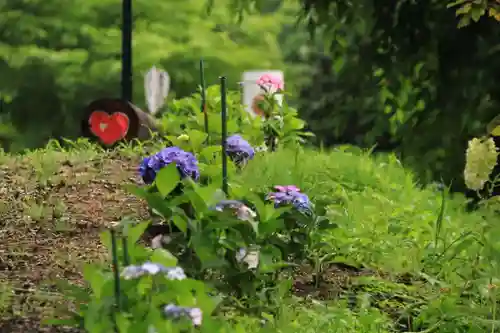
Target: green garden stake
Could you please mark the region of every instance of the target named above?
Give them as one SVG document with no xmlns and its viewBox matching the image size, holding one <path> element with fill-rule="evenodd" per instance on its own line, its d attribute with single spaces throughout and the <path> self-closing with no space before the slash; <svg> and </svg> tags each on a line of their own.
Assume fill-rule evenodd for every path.
<svg viewBox="0 0 500 333">
<path fill-rule="evenodd" d="M 117 308 L 120 309 L 120 301 L 121 297 L 120 290 L 120 285 L 119 262 L 118 257 L 117 240 L 116 231 L 113 229 L 110 230 L 111 236 L 112 255 L 112 259 L 114 270 L 114 279 L 115 299 Z"/>
<path fill-rule="evenodd" d="M 239 87 L 240 101 L 240 105 L 243 106 L 244 104 L 243 96 L 244 94 L 244 84 L 246 84 L 242 81 L 238 82 Z M 242 123 L 242 118 L 239 114 L 237 118 L 238 126 L 241 127 Z"/>
<path fill-rule="evenodd" d="M 227 118 L 226 83 L 226 77 L 222 76 L 220 79 L 221 106 L 221 131 L 222 136 L 221 140 L 222 156 L 222 189 L 227 196 L 228 194 L 227 166 Z"/>
<path fill-rule="evenodd" d="M 210 144 L 209 131 L 208 120 L 208 116 L 206 108 L 206 90 L 205 86 L 204 67 L 204 60 L 200 58 L 200 71 L 201 93 L 201 110 L 204 114 L 204 129 L 207 135 L 206 144 L 208 145 Z"/>
<path fill-rule="evenodd" d="M 127 238 L 126 236 L 121 238 L 122 242 L 123 256 L 124 262 L 124 266 L 126 266 L 130 265 L 130 258 L 128 250 L 128 243 Z"/>
<path fill-rule="evenodd" d="M 130 265 L 130 258 L 128 248 L 128 239 L 126 234 L 121 237 L 123 253 L 123 262 L 125 267 L 129 265 Z M 122 301 L 125 308 L 127 307 L 127 299 L 126 294 L 124 298 Z M 119 285 L 118 288 L 119 290 Z"/>
</svg>

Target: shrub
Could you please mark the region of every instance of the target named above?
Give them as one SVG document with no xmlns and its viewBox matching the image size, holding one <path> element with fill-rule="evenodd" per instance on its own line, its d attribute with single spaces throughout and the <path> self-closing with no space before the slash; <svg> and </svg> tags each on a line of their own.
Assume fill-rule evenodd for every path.
<svg viewBox="0 0 500 333">
<path fill-rule="evenodd" d="M 206 140 L 208 144 L 220 144 L 222 130 L 220 112 L 221 108 L 219 92 L 219 86 L 209 86 L 206 92 L 206 112 L 208 120 L 208 136 L 205 132 L 205 114 L 200 110 L 201 104 L 201 94 L 196 93 L 189 97 L 173 101 L 161 120 L 161 129 L 170 135 L 166 136 L 174 146 L 182 146 L 187 144 L 178 136 L 187 135 L 184 139 L 192 140 L 192 147 L 197 153 Z M 229 135 L 240 134 L 254 147 L 264 146 L 267 129 L 271 126 L 282 147 L 305 143 L 307 138 L 313 134 L 304 130 L 305 122 L 299 118 L 296 110 L 290 107 L 285 103 L 280 110 L 282 119 L 255 117 L 248 113 L 241 104 L 241 99 L 238 92 L 229 91 L 227 95 L 227 130 Z M 273 116 L 278 110 L 273 106 Z"/>
</svg>

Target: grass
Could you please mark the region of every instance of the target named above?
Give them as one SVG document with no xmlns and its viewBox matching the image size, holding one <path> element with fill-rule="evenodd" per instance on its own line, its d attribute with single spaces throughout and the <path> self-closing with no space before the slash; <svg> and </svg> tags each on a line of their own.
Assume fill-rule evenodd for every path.
<svg viewBox="0 0 500 333">
<path fill-rule="evenodd" d="M 238 318 L 244 331 L 279 332 L 404 332 L 497 332 L 495 278 L 499 277 L 500 257 L 496 245 L 498 215 L 493 211 L 464 212 L 464 198 L 441 193 L 437 188 L 420 188 L 410 172 L 404 169 L 395 158 L 388 156 L 373 157 L 361 152 L 305 150 L 296 151 L 288 150 L 256 157 L 242 173 L 231 178 L 232 185 L 243 184 L 257 189 L 275 185 L 297 185 L 315 201 L 328 202 L 328 215 L 339 227 L 323 236 L 335 261 L 324 266 L 321 284 L 315 285 L 307 268 L 298 273 L 294 286 L 295 298 L 289 299 L 279 323 L 263 327 L 251 318 Z M 141 156 L 160 147 L 124 147 L 108 152 L 80 141 L 67 150 L 55 145 L 20 155 L 0 155 L 0 332 L 59 332 L 53 328 L 40 326 L 41 318 L 54 315 L 54 309 L 68 306 L 58 289 L 57 279 L 82 284 L 82 264 L 104 260 L 107 255 L 99 241 L 99 232 L 126 217 L 143 219 L 148 216 L 145 204 L 122 190 L 122 184 L 139 181 L 135 170 Z"/>
</svg>

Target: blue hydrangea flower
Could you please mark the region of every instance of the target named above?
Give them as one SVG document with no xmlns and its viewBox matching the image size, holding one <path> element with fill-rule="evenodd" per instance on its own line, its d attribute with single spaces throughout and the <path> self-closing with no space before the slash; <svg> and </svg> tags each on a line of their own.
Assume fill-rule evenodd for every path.
<svg viewBox="0 0 500 333">
<path fill-rule="evenodd" d="M 312 204 L 309 198 L 306 194 L 300 192 L 299 189 L 294 186 L 277 186 L 278 192 L 272 192 L 267 195 L 267 200 L 272 200 L 276 208 L 280 206 L 287 205 L 292 205 L 294 208 L 303 213 L 310 213 L 312 209 Z"/>
<path fill-rule="evenodd" d="M 143 180 L 147 184 L 152 184 L 155 178 L 160 169 L 172 163 L 175 163 L 182 178 L 189 177 L 195 180 L 199 180 L 200 175 L 197 158 L 191 153 L 183 150 L 177 147 L 168 147 L 153 155 L 144 158 L 139 167 L 139 172 Z"/>
<path fill-rule="evenodd" d="M 125 267 L 121 275 L 127 280 L 133 279 L 141 277 L 145 275 L 152 275 L 163 274 L 170 280 L 182 280 L 187 278 L 184 271 L 181 267 L 166 267 L 160 264 L 147 262 L 140 265 L 130 265 Z"/>
<path fill-rule="evenodd" d="M 239 135 L 233 135 L 228 137 L 226 141 L 226 148 L 228 154 L 235 163 L 243 163 L 251 159 L 255 156 L 255 152 L 252 146 L 244 139 Z"/>
</svg>

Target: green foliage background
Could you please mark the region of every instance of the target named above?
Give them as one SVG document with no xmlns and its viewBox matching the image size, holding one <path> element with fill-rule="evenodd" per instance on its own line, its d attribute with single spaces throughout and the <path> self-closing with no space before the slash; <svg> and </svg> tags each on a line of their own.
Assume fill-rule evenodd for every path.
<svg viewBox="0 0 500 333">
<path fill-rule="evenodd" d="M 120 96 L 121 0 L 79 1 L 70 5 L 63 1 L 48 0 L 7 0 L 0 2 L 0 26 L 7 28 L 0 30 L 0 92 L 5 101 L 2 109 L 0 135 L 4 140 L 4 148 L 15 150 L 43 145 L 47 139 L 61 136 L 74 137 L 79 129 L 79 117 L 84 106 L 94 99 L 106 96 Z M 143 75 L 152 65 L 158 65 L 168 71 L 171 76 L 173 91 L 168 98 L 185 96 L 192 93 L 199 83 L 198 62 L 202 56 L 206 62 L 206 83 L 215 83 L 219 75 L 227 75 L 231 88 L 235 88 L 244 70 L 286 68 L 278 41 L 283 26 L 294 21 L 289 9 L 276 13 L 248 15 L 241 25 L 236 24 L 234 13 L 224 5 L 216 6 L 208 17 L 205 0 L 168 1 L 150 0 L 133 0 L 134 24 L 133 37 L 134 102 L 140 106 L 144 106 L 143 89 Z"/>
<path fill-rule="evenodd" d="M 460 23 L 463 17 L 443 1 L 404 1 L 384 2 L 368 0 L 351 3 L 344 1 L 311 1 L 304 1 L 309 22 L 322 37 L 329 39 L 330 72 L 320 71 L 309 89 L 304 90 L 304 104 L 314 100 L 302 114 L 311 124 L 312 130 L 327 143 L 350 142 L 369 147 L 377 143 L 381 150 L 396 150 L 405 164 L 414 167 L 422 180 L 443 179 L 461 188 L 466 143 L 472 136 L 484 134 L 486 123 L 499 113 L 500 90 L 496 81 L 500 74 L 498 38 L 500 27 L 497 21 L 486 17 L 480 18 L 476 9 L 468 25 Z M 328 115 L 336 118 L 331 127 L 324 119 Z"/>
<path fill-rule="evenodd" d="M 154 64 L 167 69 L 172 77 L 173 92 L 169 98 L 188 96 L 198 85 L 198 61 L 202 55 L 206 59 L 208 84 L 216 83 L 217 76 L 225 74 L 234 89 L 242 71 L 253 69 L 282 68 L 286 72 L 287 90 L 296 94 L 292 102 L 324 145 L 348 143 L 397 152 L 405 164 L 414 168 L 422 182 L 441 179 L 461 190 L 466 143 L 470 138 L 484 133 L 486 123 L 499 113 L 500 89 L 496 79 L 500 77 L 498 5 L 495 1 L 413 1 L 281 0 L 188 0 L 184 1 L 134 0 L 135 23 L 134 38 L 134 60 L 135 102 L 143 107 L 143 73 Z M 120 65 L 120 0 L 89 0 L 70 7 L 59 1 L 6 0 L 0 4 L 0 25 L 9 28 L 0 30 L 0 92 L 6 101 L 0 116 L 0 142 L 8 151 L 40 146 L 50 138 L 76 135 L 81 107 L 98 97 L 119 95 Z"/>
</svg>

